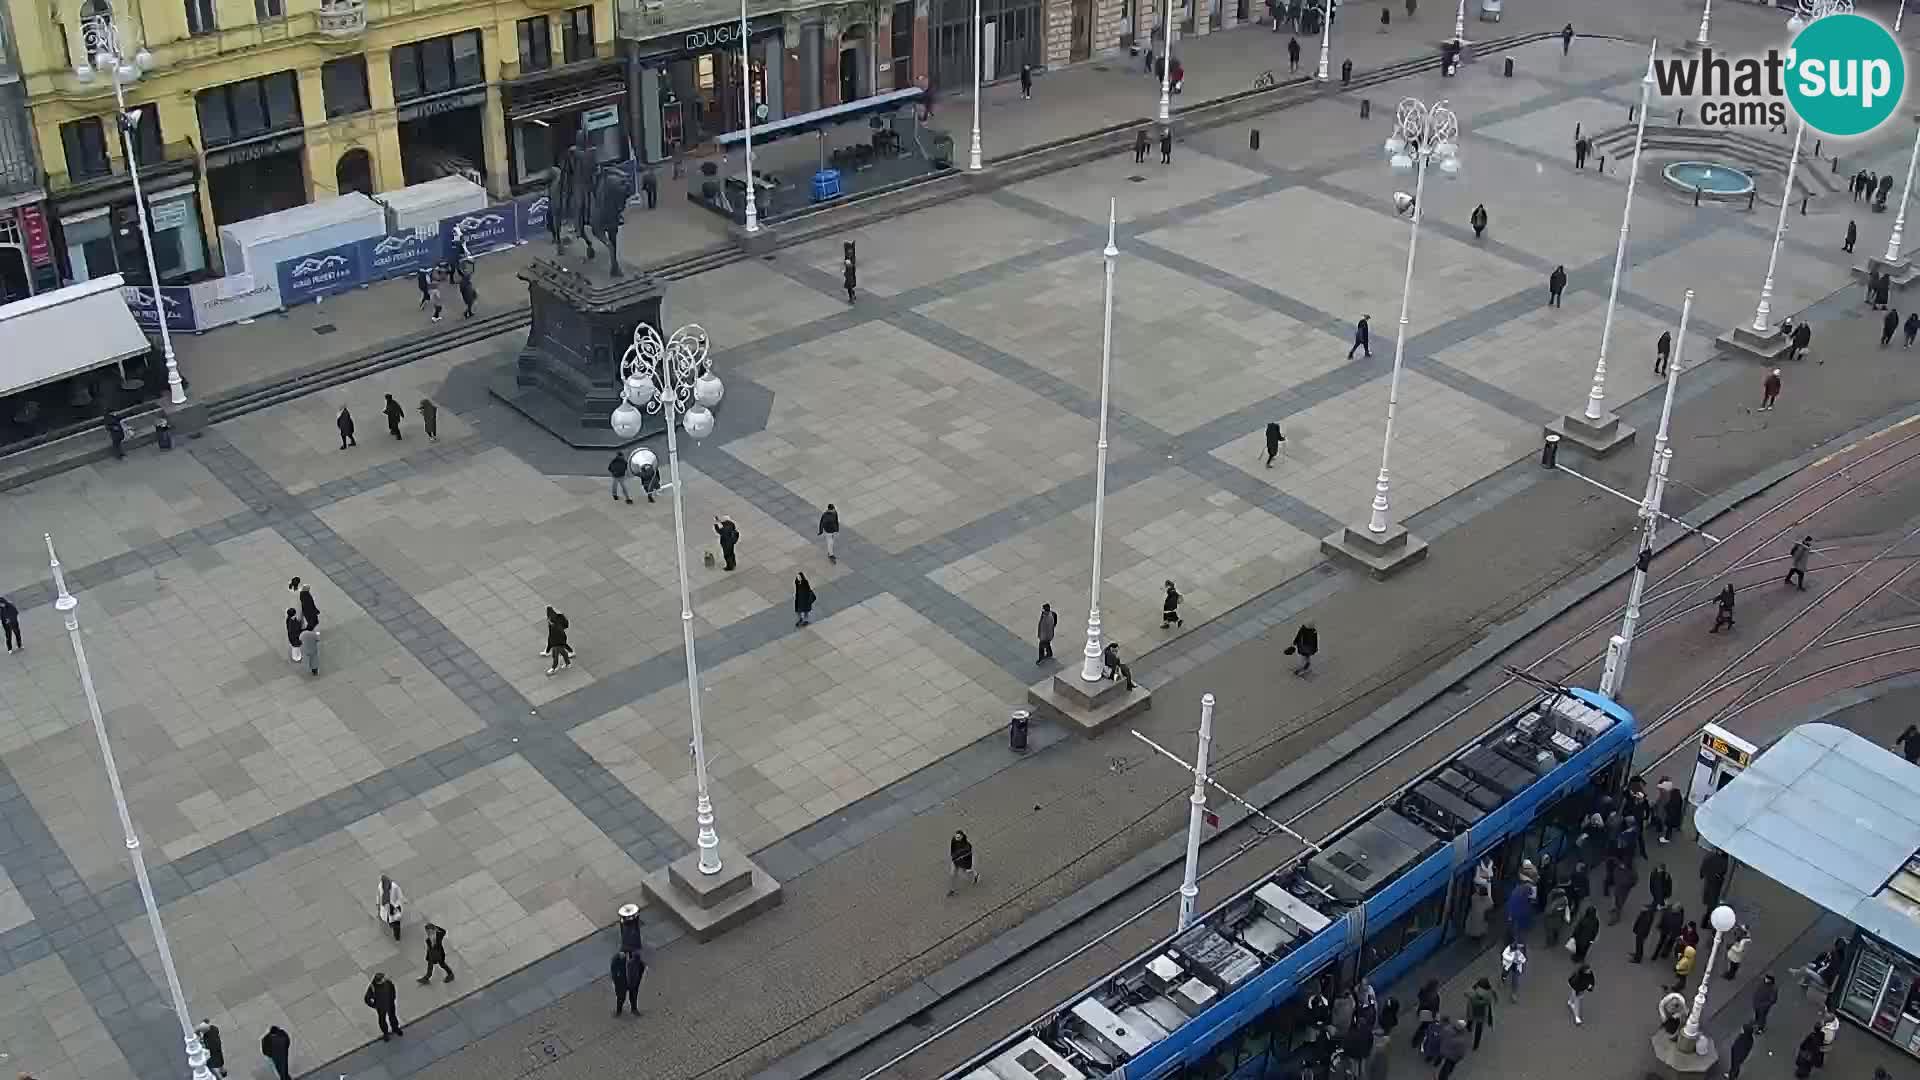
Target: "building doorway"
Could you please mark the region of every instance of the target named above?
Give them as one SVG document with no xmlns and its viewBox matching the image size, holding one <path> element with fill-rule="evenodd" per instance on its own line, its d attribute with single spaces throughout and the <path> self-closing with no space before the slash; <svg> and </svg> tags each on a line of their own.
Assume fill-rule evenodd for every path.
<svg viewBox="0 0 1920 1080">
<path fill-rule="evenodd" d="M 472 94 L 478 101 L 431 115 L 406 116 L 407 109 L 402 109 L 399 133 L 404 181 L 408 186 L 450 176 L 461 176 L 477 184 L 485 185 L 484 110 L 484 90 Z M 449 100 L 463 102 L 463 97 L 432 102 L 438 105 Z"/>
<path fill-rule="evenodd" d="M 371 196 L 374 192 L 371 155 L 364 149 L 355 147 L 342 155 L 336 165 L 336 192 L 343 195 L 353 191 Z"/>
<path fill-rule="evenodd" d="M 1093 11 L 1092 0 L 1074 0 L 1072 14 L 1070 58 L 1071 62 L 1082 62 L 1091 58 Z"/>
<path fill-rule="evenodd" d="M 867 74 L 870 53 L 868 29 L 864 26 L 853 26 L 841 35 L 839 74 L 839 102 L 844 103 L 858 100 L 864 96 L 862 89 L 870 84 Z"/>
<path fill-rule="evenodd" d="M 9 217 L 0 221 L 0 304 L 31 297 L 35 292 L 31 265 L 24 237 L 16 219 Z"/>
<path fill-rule="evenodd" d="M 894 4 L 891 27 L 893 89 L 905 89 L 913 86 L 914 66 L 913 48 L 914 32 L 914 3 L 908 0 Z"/>
</svg>

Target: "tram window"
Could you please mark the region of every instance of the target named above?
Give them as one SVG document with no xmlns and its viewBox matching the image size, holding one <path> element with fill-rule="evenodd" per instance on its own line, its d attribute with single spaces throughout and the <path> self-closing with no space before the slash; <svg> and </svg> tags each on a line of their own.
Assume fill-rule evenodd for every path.
<svg viewBox="0 0 1920 1080">
<path fill-rule="evenodd" d="M 1445 896 L 1437 893 L 1380 931 L 1368 936 L 1362 971 L 1370 971 L 1393 959 L 1409 944 L 1428 931 L 1440 925 L 1445 909 Z"/>
</svg>

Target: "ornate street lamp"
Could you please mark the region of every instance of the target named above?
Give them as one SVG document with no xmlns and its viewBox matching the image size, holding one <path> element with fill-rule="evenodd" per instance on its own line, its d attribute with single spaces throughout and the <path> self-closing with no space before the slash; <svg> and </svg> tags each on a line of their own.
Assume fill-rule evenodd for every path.
<svg viewBox="0 0 1920 1080">
<path fill-rule="evenodd" d="M 1911 155 L 1901 202 L 1890 236 L 1885 261 L 1889 263 L 1899 262 L 1903 245 L 1903 235 L 1908 205 L 1911 199 L 1916 163 L 1920 163 L 1920 130 L 1916 130 L 1915 144 Z"/>
<path fill-rule="evenodd" d="M 1103 633 L 1100 606 L 1108 434 L 1115 273 L 1118 251 L 1115 241 L 1117 214 L 1117 200 L 1110 200 L 1108 243 L 1102 252 L 1104 264 L 1104 301 L 1103 338 L 1100 373 L 1100 405 L 1096 451 L 1096 482 L 1089 610 L 1086 641 L 1083 651 L 1082 682 L 1091 685 L 1099 683 L 1103 677 Z"/>
<path fill-rule="evenodd" d="M 612 414 L 611 425 L 616 435 L 629 440 L 640 435 L 645 413 L 664 413 L 675 533 L 675 546 L 697 791 L 699 872 L 704 875 L 718 874 L 722 868 L 714 813 L 709 791 L 684 528 L 681 478 L 678 469 L 676 419 L 696 441 L 711 434 L 716 423 L 712 408 L 720 402 L 725 389 L 710 367 L 707 335 L 699 325 L 684 325 L 664 341 L 653 326 L 643 323 L 635 329 L 632 344 L 621 357 L 622 403 Z M 635 466 L 652 461 L 652 452 L 638 448 L 631 458 Z"/>
<path fill-rule="evenodd" d="M 983 167 L 983 158 L 980 117 L 982 85 L 984 30 L 982 18 L 981 0 L 974 0 L 973 35 L 973 51 L 975 56 L 972 103 L 972 123 L 969 156 L 969 171 L 978 173 Z"/>
<path fill-rule="evenodd" d="M 1316 76 L 1316 81 L 1325 82 L 1330 80 L 1330 28 L 1332 19 L 1331 0 L 1321 0 L 1321 11 L 1323 30 Z"/>
<path fill-rule="evenodd" d="M 751 234 L 759 231 L 756 197 L 756 185 L 753 164 L 752 131 L 755 107 L 750 58 L 747 0 L 741 0 L 739 20 L 743 107 L 743 138 L 745 150 L 746 190 L 744 217 L 744 230 Z"/>
<path fill-rule="evenodd" d="M 153 55 L 143 47 L 127 56 L 120 28 L 113 22 L 110 10 L 83 19 L 81 26 L 82 41 L 88 58 L 74 68 L 75 77 L 83 83 L 91 82 L 97 71 L 106 71 L 111 79 L 127 168 L 134 194 L 136 210 L 161 339 L 171 405 L 185 405 L 187 400 L 170 334 L 153 249 L 148 207 L 142 192 L 135 135 L 140 122 L 142 109 L 128 109 L 124 89 L 156 65 Z"/>
<path fill-rule="evenodd" d="M 1161 59 L 1162 69 L 1162 79 L 1158 110 L 1158 122 L 1163 128 L 1170 123 L 1170 81 L 1173 64 L 1173 46 L 1174 36 L 1172 0 L 1165 0 L 1165 15 L 1162 33 L 1163 55 Z"/>
</svg>

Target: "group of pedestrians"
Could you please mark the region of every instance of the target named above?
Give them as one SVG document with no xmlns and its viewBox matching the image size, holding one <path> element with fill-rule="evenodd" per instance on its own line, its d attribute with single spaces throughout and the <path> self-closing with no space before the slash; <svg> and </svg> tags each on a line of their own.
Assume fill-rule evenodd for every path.
<svg viewBox="0 0 1920 1080">
<path fill-rule="evenodd" d="M 317 630 L 320 617 L 319 609 L 309 586 L 296 576 L 290 580 L 288 588 L 296 594 L 296 606 L 286 609 L 285 624 L 291 663 L 298 665 L 305 661 L 311 675 L 318 676 L 320 639 Z"/>
<path fill-rule="evenodd" d="M 416 283 L 420 293 L 420 300 L 417 310 L 432 308 L 430 322 L 437 323 L 442 320 L 444 308 L 440 284 L 445 268 L 422 268 L 416 271 Z M 477 291 L 473 283 L 471 272 L 456 270 L 451 275 L 456 285 L 464 307 L 462 318 L 474 318 L 474 306 L 477 301 Z"/>
<path fill-rule="evenodd" d="M 403 440 L 401 422 L 406 416 L 405 410 L 392 394 L 384 394 L 384 402 L 381 411 L 385 418 L 390 435 L 395 441 Z M 349 406 L 343 404 L 336 415 L 336 426 L 342 450 L 357 446 L 356 425 Z M 438 434 L 437 424 L 438 408 L 430 399 L 423 397 L 418 403 L 417 407 L 423 430 L 430 442 L 437 442 Z"/>
</svg>

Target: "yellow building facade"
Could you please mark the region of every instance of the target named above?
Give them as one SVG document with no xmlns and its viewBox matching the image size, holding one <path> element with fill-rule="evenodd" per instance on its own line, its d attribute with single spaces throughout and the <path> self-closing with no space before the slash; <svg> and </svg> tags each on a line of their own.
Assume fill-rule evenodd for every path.
<svg viewBox="0 0 1920 1080">
<path fill-rule="evenodd" d="M 625 90 L 611 0 L 110 0 L 125 56 L 147 49 L 154 64 L 124 88 L 128 106 L 142 109 L 135 142 L 163 282 L 217 273 L 216 225 L 356 190 L 380 193 L 446 174 L 480 179 L 496 200 L 534 183 L 556 149 L 584 127 L 621 156 Z M 109 9 L 107 0 L 4 0 L 9 5 L 36 143 L 45 169 L 65 278 L 79 281 L 126 267 L 133 204 L 110 72 L 82 79 L 74 69 L 87 60 L 82 22 Z"/>
</svg>

